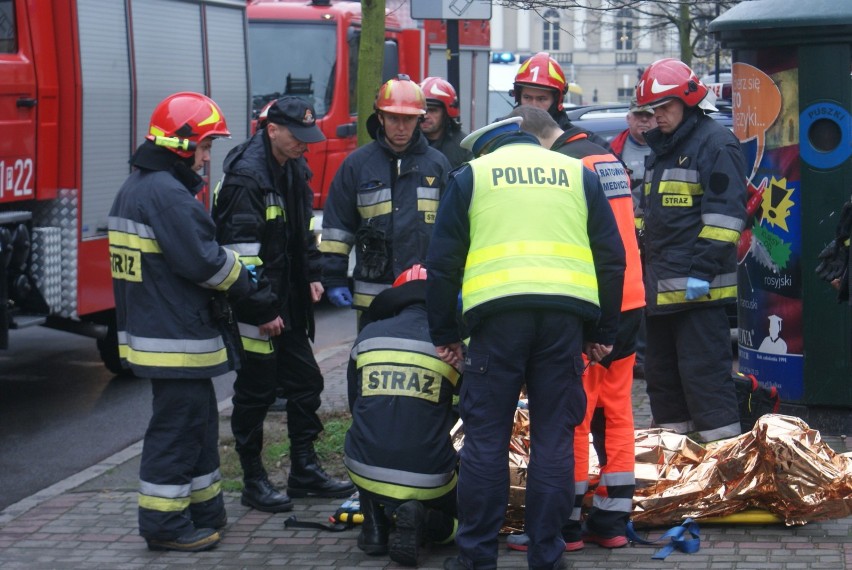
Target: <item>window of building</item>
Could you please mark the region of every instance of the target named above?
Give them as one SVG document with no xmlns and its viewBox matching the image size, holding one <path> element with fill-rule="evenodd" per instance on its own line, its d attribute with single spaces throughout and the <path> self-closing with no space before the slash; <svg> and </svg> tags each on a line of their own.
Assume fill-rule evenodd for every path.
<svg viewBox="0 0 852 570">
<path fill-rule="evenodd" d="M 622 9 L 618 11 L 616 16 L 615 41 L 617 51 L 632 51 L 634 48 L 634 20 L 632 11 L 629 9 Z"/>
<path fill-rule="evenodd" d="M 627 102 L 629 103 L 635 92 L 634 88 L 618 88 L 617 93 L 618 91 L 618 102 Z"/>
<path fill-rule="evenodd" d="M 548 9 L 543 16 L 543 47 L 544 51 L 560 51 L 560 38 L 559 33 L 560 25 L 559 21 L 560 17 L 559 13 L 553 9 Z"/>
<path fill-rule="evenodd" d="M 15 17 L 14 4 L 13 0 L 0 0 L 0 53 L 13 53 L 17 52 L 17 41 Z"/>
</svg>

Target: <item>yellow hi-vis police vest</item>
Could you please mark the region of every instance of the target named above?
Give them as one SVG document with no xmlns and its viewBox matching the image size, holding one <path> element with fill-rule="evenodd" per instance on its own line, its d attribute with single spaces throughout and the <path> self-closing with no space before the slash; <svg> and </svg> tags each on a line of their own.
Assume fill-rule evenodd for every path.
<svg viewBox="0 0 852 570">
<path fill-rule="evenodd" d="M 471 162 L 474 178 L 473 194 L 469 211 L 471 243 L 466 262 L 462 291 L 464 311 L 494 299 L 517 295 L 567 296 L 580 299 L 599 306 L 597 282 L 587 230 L 588 210 L 583 185 L 583 165 L 581 161 L 529 144 L 515 144 L 504 147 Z"/>
</svg>

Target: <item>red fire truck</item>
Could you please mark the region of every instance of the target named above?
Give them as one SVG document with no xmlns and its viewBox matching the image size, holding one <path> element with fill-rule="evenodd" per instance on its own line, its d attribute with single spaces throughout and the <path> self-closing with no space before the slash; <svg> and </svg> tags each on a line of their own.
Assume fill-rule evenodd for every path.
<svg viewBox="0 0 852 570">
<path fill-rule="evenodd" d="M 270 100 L 286 95 L 302 96 L 314 105 L 318 123 L 328 140 L 311 146 L 306 156 L 313 175 L 314 208 L 322 208 L 331 181 L 341 162 L 356 147 L 356 85 L 361 22 L 361 6 L 359 2 L 323 0 L 250 0 L 248 5 L 252 106 L 255 114 Z M 383 81 L 404 72 L 417 82 L 430 75 L 447 76 L 447 43 L 446 22 L 435 20 L 414 21 L 409 18 L 410 9 L 407 1 L 387 0 L 386 7 Z M 490 29 L 488 20 L 465 20 L 459 22 L 460 103 L 463 125 L 468 132 L 487 123 L 487 112 Z"/>
<path fill-rule="evenodd" d="M 320 125 L 328 140 L 312 147 L 308 159 L 314 175 L 315 207 L 321 207 L 329 184 L 341 161 L 355 146 L 355 87 L 361 16 L 360 3 L 312 0 L 211 0 L 62 0 L 0 0 L 0 349 L 9 347 L 9 330 L 32 325 L 44 325 L 96 336 L 103 361 L 112 372 L 119 372 L 107 238 L 107 215 L 116 192 L 130 172 L 128 158 L 145 136 L 151 111 L 162 98 L 176 91 L 197 91 L 209 95 L 223 108 L 233 138 L 215 143 L 207 177 L 218 181 L 225 154 L 249 135 L 249 110 L 256 112 L 270 99 L 287 94 L 308 98 L 316 107 Z M 429 74 L 446 75 L 446 32 L 441 22 L 416 22 L 409 19 L 407 3 L 388 0 L 384 78 L 407 72 L 417 82 Z M 468 130 L 486 123 L 489 22 L 468 21 L 459 23 L 462 115 Z"/>
<path fill-rule="evenodd" d="M 209 177 L 217 179 L 227 150 L 248 136 L 248 84 L 245 0 L 161 0 L 137 1 L 67 0 L 0 0 L 0 348 L 8 347 L 8 330 L 39 323 L 98 336 L 102 356 L 111 371 L 119 371 L 114 330 L 114 304 L 108 263 L 107 216 L 115 194 L 131 170 L 127 161 L 146 133 L 151 110 L 167 94 L 186 90 L 206 93 L 220 103 L 234 138 L 214 144 Z"/>
</svg>

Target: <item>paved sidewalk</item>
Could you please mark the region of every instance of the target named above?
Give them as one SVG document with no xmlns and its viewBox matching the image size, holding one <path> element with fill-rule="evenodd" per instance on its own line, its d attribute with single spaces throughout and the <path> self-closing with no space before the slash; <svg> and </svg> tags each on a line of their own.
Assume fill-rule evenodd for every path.
<svg viewBox="0 0 852 570">
<path fill-rule="evenodd" d="M 137 535 L 135 486 L 141 442 L 78 475 L 45 490 L 0 512 L 0 568 L 79 569 L 109 568 L 115 569 L 192 567 L 202 569 L 271 567 L 308 569 L 397 568 L 387 557 L 369 557 L 356 548 L 357 529 L 336 533 L 313 530 L 284 530 L 284 521 L 293 514 L 303 521 L 325 522 L 341 503 L 342 499 L 297 499 L 293 512 L 273 515 L 241 507 L 238 493 L 225 494 L 229 520 L 222 543 L 212 551 L 192 554 L 148 551 L 142 538 Z M 652 560 L 653 547 L 628 547 L 611 551 L 591 545 L 570 557 L 574 568 L 653 569 L 852 569 L 852 517 L 790 528 L 779 525 L 701 525 L 701 550 L 693 554 L 674 553 L 663 561 Z M 345 343 L 316 354 L 325 375 L 324 410 L 346 410 L 346 369 L 349 345 Z M 637 380 L 633 389 L 636 426 L 645 428 L 651 423 L 644 381 Z M 453 545 L 424 551 L 420 568 L 429 569 L 441 568 L 444 559 L 457 553 Z M 499 568 L 526 568 L 526 555 L 500 547 Z M 845 450 L 839 436 L 822 434 L 835 449 Z M 657 538 L 665 529 L 648 532 L 650 538 Z"/>
</svg>

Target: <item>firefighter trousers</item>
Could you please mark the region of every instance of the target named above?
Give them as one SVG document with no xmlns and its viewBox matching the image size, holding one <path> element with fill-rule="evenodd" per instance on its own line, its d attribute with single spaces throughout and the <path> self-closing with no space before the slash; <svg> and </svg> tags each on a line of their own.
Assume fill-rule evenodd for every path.
<svg viewBox="0 0 852 570">
<path fill-rule="evenodd" d="M 238 374 L 234 385 L 233 408 L 231 422 L 235 443 L 235 448 L 241 459 L 259 458 L 263 447 L 263 423 L 269 408 L 275 401 L 279 386 L 286 399 L 287 426 L 292 448 L 310 446 L 324 428 L 317 412 L 320 406 L 324 380 L 313 353 L 309 339 L 303 330 L 290 330 L 272 338 L 274 349 L 273 355 L 260 357 L 249 353 Z"/>
<path fill-rule="evenodd" d="M 465 428 L 458 486 L 459 529 L 456 538 L 460 551 L 459 558 L 469 568 L 496 569 L 498 553 L 498 533 L 503 522 L 508 501 L 509 479 L 507 453 L 521 386 L 526 383 L 529 400 L 531 452 L 526 491 L 526 531 L 531 541 L 527 555 L 530 568 L 551 568 L 565 550 L 561 530 L 568 518 L 573 502 L 573 430 L 582 420 L 585 409 L 585 398 L 582 386 L 582 320 L 572 313 L 549 310 L 515 310 L 486 317 L 472 331 L 460 397 L 460 412 Z"/>
<path fill-rule="evenodd" d="M 218 408 L 214 389 L 211 379 L 180 379 L 152 379 L 153 403 L 153 414 L 144 438 L 140 470 L 140 487 L 138 503 L 138 512 L 140 535 L 147 539 L 170 540 L 191 532 L 196 528 L 217 528 L 226 517 L 220 481 L 218 446 Z"/>
<path fill-rule="evenodd" d="M 646 316 L 647 344 L 645 371 L 650 406 L 655 424 L 660 427 L 672 429 L 682 434 L 696 430 L 700 439 L 707 442 L 739 435 L 741 431 L 736 393 L 732 377 L 732 355 L 729 323 L 724 306 L 714 306 L 661 315 Z"/>
</svg>

